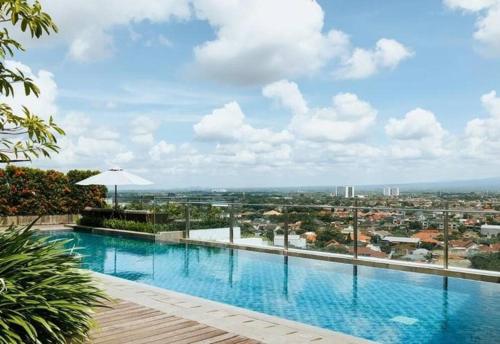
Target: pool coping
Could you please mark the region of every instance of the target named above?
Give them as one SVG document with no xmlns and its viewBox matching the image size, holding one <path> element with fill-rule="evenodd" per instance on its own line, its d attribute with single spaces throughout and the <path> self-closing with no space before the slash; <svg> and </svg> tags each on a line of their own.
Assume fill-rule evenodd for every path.
<svg viewBox="0 0 500 344">
<path fill-rule="evenodd" d="M 352 344 L 375 343 L 370 340 L 282 318 L 215 301 L 210 300 L 117 277 L 88 270 L 84 270 L 89 272 L 94 276 L 98 283 L 111 297 L 129 301 L 187 319 L 195 321 L 233 333 L 266 343 L 281 344 L 315 343 L 319 344 L 326 343 L 343 343 Z"/>
<path fill-rule="evenodd" d="M 398 261 L 380 258 L 362 257 L 354 258 L 353 256 L 326 252 L 308 251 L 290 248 L 286 251 L 284 248 L 247 245 L 225 242 L 209 241 L 190 239 L 181 239 L 181 242 L 198 245 L 213 247 L 227 248 L 274 254 L 333 262 L 389 269 L 410 272 L 422 273 L 435 275 L 473 280 L 485 282 L 500 283 L 500 272 L 480 270 L 479 271 L 471 269 L 454 267 L 446 268 L 434 265 L 410 262 Z"/>
</svg>

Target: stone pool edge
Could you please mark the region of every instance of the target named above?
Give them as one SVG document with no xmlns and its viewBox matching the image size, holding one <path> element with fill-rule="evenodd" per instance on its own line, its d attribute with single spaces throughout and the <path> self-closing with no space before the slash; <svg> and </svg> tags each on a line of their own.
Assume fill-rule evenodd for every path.
<svg viewBox="0 0 500 344">
<path fill-rule="evenodd" d="M 178 292 L 120 278 L 96 272 L 90 271 L 97 281 L 111 297 L 129 301 L 174 315 L 198 322 L 266 343 L 281 344 L 318 343 L 344 343 L 351 344 L 374 343 L 373 341 L 334 331 L 242 308 Z"/>
</svg>

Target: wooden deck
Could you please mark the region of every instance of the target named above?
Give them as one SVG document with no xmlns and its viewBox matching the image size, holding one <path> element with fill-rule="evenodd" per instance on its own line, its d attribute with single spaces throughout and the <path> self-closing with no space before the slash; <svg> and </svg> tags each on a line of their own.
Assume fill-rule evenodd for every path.
<svg viewBox="0 0 500 344">
<path fill-rule="evenodd" d="M 138 344 L 155 343 L 159 344 L 168 343 L 185 344 L 192 343 L 207 344 L 211 343 L 226 344 L 254 344 L 259 342 L 194 321 L 167 314 L 157 310 L 126 301 L 118 300 L 110 304 L 111 308 L 100 309 L 95 318 L 98 324 L 97 328 L 91 332 L 91 343 L 107 344 L 122 343 Z"/>
</svg>

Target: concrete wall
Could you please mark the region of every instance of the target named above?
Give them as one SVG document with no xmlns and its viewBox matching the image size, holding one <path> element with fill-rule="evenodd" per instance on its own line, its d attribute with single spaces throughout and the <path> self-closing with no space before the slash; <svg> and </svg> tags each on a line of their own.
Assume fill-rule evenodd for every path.
<svg viewBox="0 0 500 344">
<path fill-rule="evenodd" d="M 36 223 L 38 225 L 49 225 L 66 224 L 70 224 L 75 223 L 80 216 L 76 214 L 66 214 L 64 215 L 46 215 L 41 217 Z M 9 216 L 5 217 L 0 217 L 0 226 L 21 225 L 27 225 L 29 224 L 38 218 L 38 216 Z"/>
<path fill-rule="evenodd" d="M 229 226 L 224 228 L 199 229 L 191 229 L 189 235 L 191 239 L 197 240 L 220 241 L 229 241 Z M 241 237 L 240 227 L 233 227 L 233 233 L 235 241 Z"/>
<path fill-rule="evenodd" d="M 168 232 L 160 232 L 155 235 L 155 241 L 160 242 L 176 242 L 176 243 L 180 242 L 184 235 L 184 231 L 172 231 Z"/>
</svg>

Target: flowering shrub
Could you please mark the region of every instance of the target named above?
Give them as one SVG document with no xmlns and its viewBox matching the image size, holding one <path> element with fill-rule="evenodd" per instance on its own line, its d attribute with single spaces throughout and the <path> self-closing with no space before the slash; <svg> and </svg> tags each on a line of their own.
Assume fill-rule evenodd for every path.
<svg viewBox="0 0 500 344">
<path fill-rule="evenodd" d="M 98 171 L 78 170 L 72 170 L 65 174 L 54 170 L 43 170 L 24 167 L 8 166 L 4 169 L 0 169 L 0 216 L 31 215 L 52 215 L 74 213 L 79 213 L 84 207 L 102 207 L 107 193 L 106 186 L 80 186 L 75 183 L 98 173 Z"/>
</svg>

